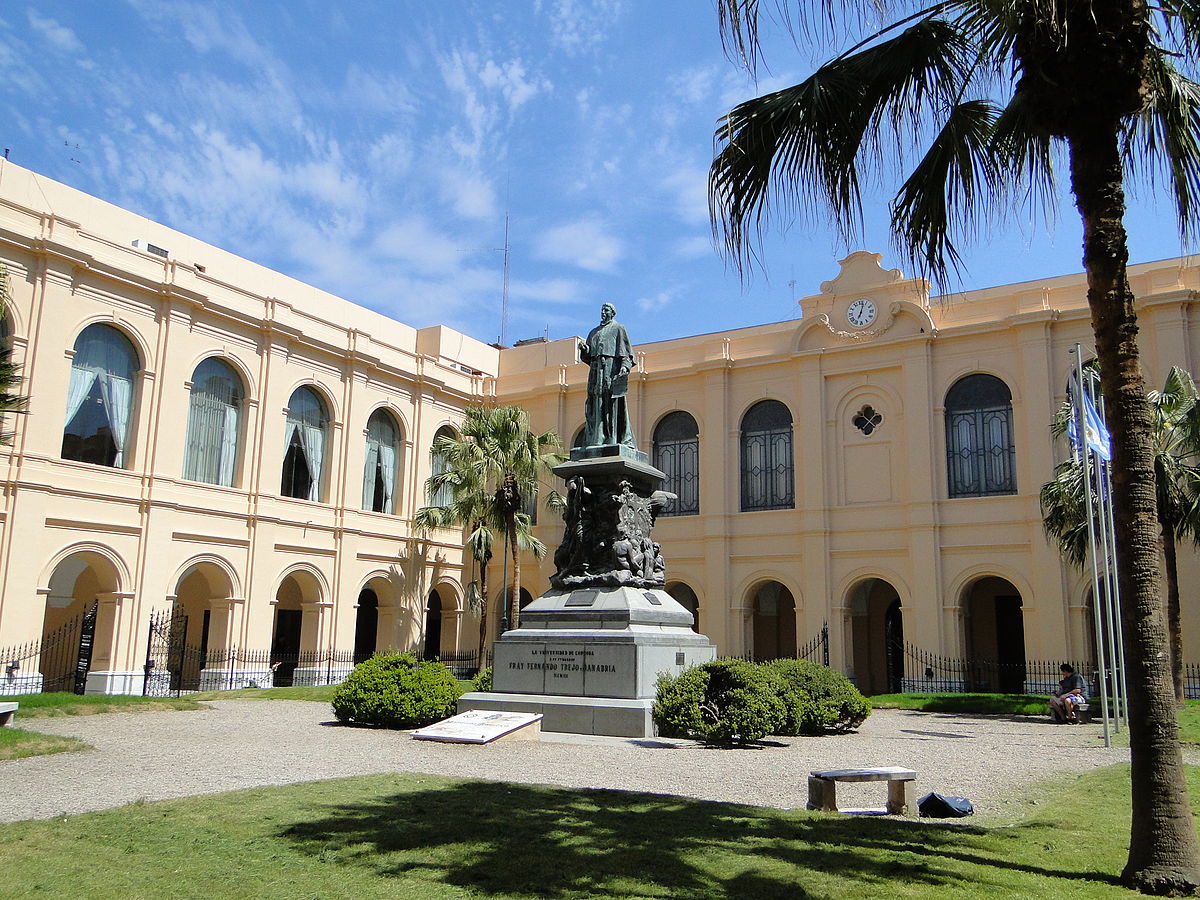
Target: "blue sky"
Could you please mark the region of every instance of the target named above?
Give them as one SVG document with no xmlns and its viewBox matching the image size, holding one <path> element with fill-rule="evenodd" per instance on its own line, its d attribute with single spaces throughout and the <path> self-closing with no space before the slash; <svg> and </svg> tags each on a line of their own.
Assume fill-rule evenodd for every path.
<svg viewBox="0 0 1200 900">
<path fill-rule="evenodd" d="M 838 272 L 835 260 L 854 248 L 884 252 L 886 267 L 902 266 L 886 232 L 886 195 L 874 196 L 864 234 L 847 248 L 825 222 L 801 223 L 765 241 L 765 269 L 744 286 L 713 249 L 704 186 L 716 119 L 741 99 L 802 79 L 834 45 L 798 50 L 781 34 L 770 39 L 757 86 L 722 55 L 712 5 L 680 0 L 444 0 L 438 3 L 289 0 L 41 0 L 35 5 L 8 0 L 0 10 L 0 141 L 17 163 L 418 327 L 442 322 L 488 342 L 499 337 L 504 210 L 511 211 L 509 339 L 587 333 L 603 301 L 613 301 L 637 343 L 792 318 L 800 313 L 793 302 Z M 963 290 L 1079 271 L 1079 219 L 1066 204 L 1049 225 L 1021 211 L 964 250 Z M 1130 213 L 1132 260 L 1145 261 L 1181 254 L 1170 208 L 1144 193 Z"/>
</svg>

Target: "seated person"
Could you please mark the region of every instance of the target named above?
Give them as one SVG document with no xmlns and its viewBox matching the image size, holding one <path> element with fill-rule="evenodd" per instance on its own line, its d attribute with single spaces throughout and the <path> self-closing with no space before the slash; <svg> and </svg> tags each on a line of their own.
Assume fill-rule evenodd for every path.
<svg viewBox="0 0 1200 900">
<path fill-rule="evenodd" d="M 1060 682 L 1060 689 L 1049 701 L 1049 707 L 1053 720 L 1058 723 L 1075 723 L 1079 721 L 1075 710 L 1078 705 L 1086 702 L 1086 684 L 1082 676 L 1077 673 L 1071 665 L 1064 663 L 1060 668 L 1063 678 Z"/>
</svg>

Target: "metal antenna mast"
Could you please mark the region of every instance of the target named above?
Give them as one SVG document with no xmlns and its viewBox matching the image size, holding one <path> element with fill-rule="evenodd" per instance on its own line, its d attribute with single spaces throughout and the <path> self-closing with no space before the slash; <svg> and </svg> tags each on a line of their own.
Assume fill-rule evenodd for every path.
<svg viewBox="0 0 1200 900">
<path fill-rule="evenodd" d="M 510 246 L 509 233 L 510 211 L 506 209 L 504 224 L 504 243 L 503 247 L 461 249 L 457 252 L 469 253 L 474 252 L 502 252 L 503 258 L 502 299 L 500 329 L 498 343 L 503 346 L 507 344 L 509 309 L 509 276 Z"/>
<path fill-rule="evenodd" d="M 510 213 L 506 207 L 504 232 L 503 261 L 502 299 L 499 343 L 503 346 L 507 345 L 509 313 L 509 261 L 510 257 L 509 224 Z"/>
</svg>

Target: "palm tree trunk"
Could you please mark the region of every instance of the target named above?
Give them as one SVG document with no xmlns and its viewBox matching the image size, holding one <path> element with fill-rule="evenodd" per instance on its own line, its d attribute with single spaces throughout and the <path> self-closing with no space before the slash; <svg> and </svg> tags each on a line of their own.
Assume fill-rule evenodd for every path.
<svg viewBox="0 0 1200 900">
<path fill-rule="evenodd" d="M 1069 139 L 1072 188 L 1084 227 L 1083 260 L 1088 280 L 1088 294 L 1113 446 L 1114 514 L 1117 545 L 1125 550 L 1118 563 L 1127 668 L 1132 794 L 1132 818 L 1129 856 L 1121 878 L 1126 885 L 1146 893 L 1189 893 L 1200 886 L 1200 852 L 1190 808 L 1180 749 L 1165 626 L 1159 592 L 1159 559 L 1151 413 L 1140 368 L 1133 295 L 1126 274 L 1128 254 L 1124 225 L 1123 167 L 1118 142 L 1117 120 L 1093 115 L 1074 123 Z"/>
<path fill-rule="evenodd" d="M 512 628 L 518 628 L 520 623 L 520 552 L 517 544 L 515 515 L 510 513 L 509 532 L 510 538 L 509 545 L 512 563 L 512 573 L 510 577 L 510 607 L 511 611 L 510 618 Z"/>
<path fill-rule="evenodd" d="M 1185 681 L 1184 674 L 1180 600 L 1177 564 L 1177 547 L 1173 527 L 1160 518 L 1160 522 L 1167 592 L 1167 623 L 1171 653 L 1172 676 L 1176 703 L 1182 705 L 1185 700 Z"/>
<path fill-rule="evenodd" d="M 482 671 L 485 666 L 487 629 L 489 606 L 488 581 L 487 576 L 488 560 L 481 560 L 479 580 L 481 597 L 478 646 L 479 658 L 479 667 Z"/>
</svg>

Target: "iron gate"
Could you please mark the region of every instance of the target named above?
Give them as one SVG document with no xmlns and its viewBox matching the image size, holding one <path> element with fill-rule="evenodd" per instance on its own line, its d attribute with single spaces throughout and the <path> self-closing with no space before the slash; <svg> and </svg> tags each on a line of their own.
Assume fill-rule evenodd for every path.
<svg viewBox="0 0 1200 900">
<path fill-rule="evenodd" d="M 0 651 L 0 662 L 4 667 L 4 676 L 0 684 L 0 694 L 16 695 L 43 692 L 63 692 L 84 693 L 92 656 L 98 606 L 94 603 L 88 610 L 35 640 Z"/>
<path fill-rule="evenodd" d="M 199 690 L 201 671 L 205 666 L 206 648 L 188 643 L 189 616 L 179 607 L 154 613 L 150 617 L 145 660 L 143 692 L 144 696 L 177 696 L 183 692 Z"/>
</svg>

